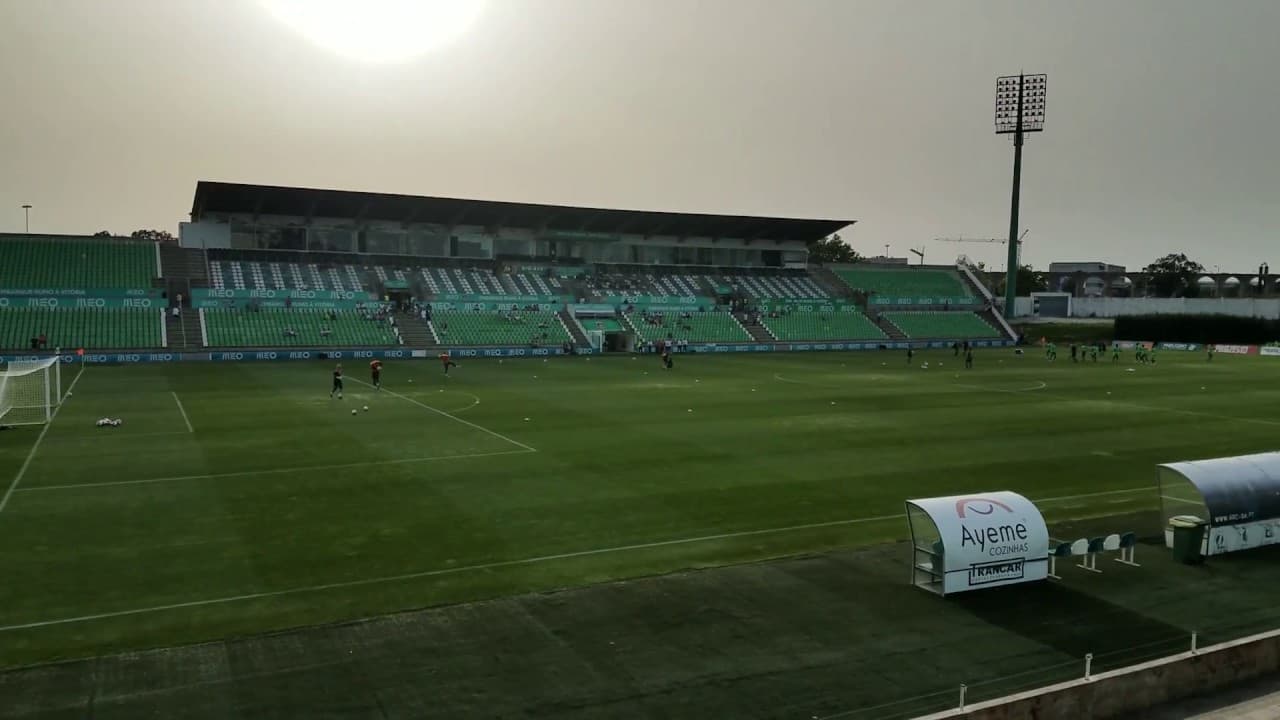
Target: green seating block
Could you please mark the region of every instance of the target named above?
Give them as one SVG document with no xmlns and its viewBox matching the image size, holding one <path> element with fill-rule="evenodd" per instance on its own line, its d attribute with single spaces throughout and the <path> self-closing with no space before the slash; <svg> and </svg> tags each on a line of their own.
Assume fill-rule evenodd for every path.
<svg viewBox="0 0 1280 720">
<path fill-rule="evenodd" d="M 432 317 L 432 325 L 441 344 L 453 346 L 480 345 L 529 345 L 535 342 L 543 346 L 558 345 L 570 340 L 570 336 L 557 314 L 549 311 L 455 311 L 437 310 Z"/>
<path fill-rule="evenodd" d="M 678 340 L 699 343 L 728 342 L 749 342 L 753 339 L 731 314 L 724 312 L 691 312 L 688 318 L 682 317 L 683 313 L 677 312 L 649 313 L 649 317 L 657 317 L 660 321 L 656 324 L 646 321 L 642 312 L 637 311 L 626 315 L 626 319 L 635 330 L 641 341 Z"/>
<path fill-rule="evenodd" d="M 255 312 L 246 308 L 214 308 L 203 310 L 208 344 L 215 347 L 373 347 L 397 345 L 396 333 L 387 321 L 365 319 L 355 310 L 338 310 L 330 317 L 330 310 L 295 308 L 262 308 Z"/>
<path fill-rule="evenodd" d="M 881 317 L 897 326 L 908 338 L 931 339 L 972 339 L 1001 337 L 1001 333 L 973 312 L 885 312 Z"/>
</svg>

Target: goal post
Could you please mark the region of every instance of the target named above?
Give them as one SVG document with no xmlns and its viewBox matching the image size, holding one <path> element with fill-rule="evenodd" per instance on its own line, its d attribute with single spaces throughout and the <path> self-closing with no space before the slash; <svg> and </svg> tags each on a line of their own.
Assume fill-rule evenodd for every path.
<svg viewBox="0 0 1280 720">
<path fill-rule="evenodd" d="M 22 425 L 47 423 L 51 420 L 55 409 L 61 400 L 61 364 L 59 356 L 45 359 L 12 361 L 0 371 L 0 425 Z"/>
</svg>

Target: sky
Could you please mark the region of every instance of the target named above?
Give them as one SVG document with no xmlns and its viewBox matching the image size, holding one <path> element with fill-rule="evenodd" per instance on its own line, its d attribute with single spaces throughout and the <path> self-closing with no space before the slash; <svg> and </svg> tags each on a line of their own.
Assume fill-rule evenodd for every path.
<svg viewBox="0 0 1280 720">
<path fill-rule="evenodd" d="M 1003 268 L 1004 246 L 938 242 L 935 237 L 1007 237 L 1013 149 L 1009 138 L 993 132 L 994 78 L 1023 71 L 1048 74 L 1047 126 L 1025 144 L 1022 198 L 1023 260 L 1041 268 L 1053 261 L 1106 261 L 1137 268 L 1168 252 L 1184 252 L 1210 269 L 1247 272 L 1265 261 L 1280 266 L 1280 92 L 1275 91 L 1280 63 L 1280 3 L 1273 0 L 972 0 L 488 0 L 465 35 L 402 64 L 363 63 L 322 48 L 278 20 L 257 0 L 0 0 L 0 232 L 23 230 L 22 204 L 31 203 L 31 232 L 82 233 L 157 228 L 176 233 L 200 179 L 633 209 L 857 219 L 844 238 L 866 256 L 924 248 L 927 262 L 948 263 L 961 253 Z"/>
</svg>

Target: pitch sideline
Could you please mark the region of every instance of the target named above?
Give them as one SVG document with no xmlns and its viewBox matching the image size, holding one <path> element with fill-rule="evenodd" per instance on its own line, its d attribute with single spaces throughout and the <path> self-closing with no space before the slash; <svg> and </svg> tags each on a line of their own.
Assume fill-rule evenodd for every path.
<svg viewBox="0 0 1280 720">
<path fill-rule="evenodd" d="M 190 608 L 224 604 L 340 589 L 389 583 L 511 567 L 524 566 L 577 558 L 746 537 L 903 519 L 903 513 L 892 514 L 683 538 L 626 545 L 445 568 L 364 579 L 290 588 L 95 614 L 0 626 L 0 633 L 108 619 Z M 1043 503 L 1129 493 L 1146 492 L 1152 489 L 1144 487 L 1047 498 L 1033 501 Z"/>
</svg>

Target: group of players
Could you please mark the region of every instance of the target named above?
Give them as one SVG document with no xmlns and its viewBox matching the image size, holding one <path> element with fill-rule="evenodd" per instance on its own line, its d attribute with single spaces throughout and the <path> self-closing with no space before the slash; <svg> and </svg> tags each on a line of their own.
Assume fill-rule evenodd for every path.
<svg viewBox="0 0 1280 720">
<path fill-rule="evenodd" d="M 330 398 L 343 399 L 343 371 L 342 364 L 338 363 L 332 372 L 332 386 Z M 383 364 L 380 360 L 375 359 L 369 363 L 371 378 L 371 386 L 376 390 L 381 390 L 381 375 Z M 437 358 L 442 362 L 444 373 L 447 377 L 451 368 L 457 367 L 457 363 L 452 360 L 448 352 L 441 352 Z"/>
</svg>

